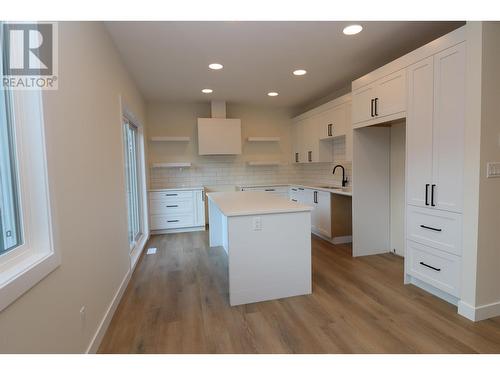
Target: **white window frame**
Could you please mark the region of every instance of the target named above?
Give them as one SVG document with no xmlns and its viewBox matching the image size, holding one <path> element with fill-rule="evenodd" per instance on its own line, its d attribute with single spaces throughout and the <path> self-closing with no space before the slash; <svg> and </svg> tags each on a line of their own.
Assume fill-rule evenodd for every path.
<svg viewBox="0 0 500 375">
<path fill-rule="evenodd" d="M 147 192 L 147 186 L 146 151 L 144 129 L 142 124 L 124 102 L 122 96 L 119 97 L 120 107 L 120 124 L 122 131 L 122 147 L 124 180 L 126 183 L 125 158 L 125 150 L 126 146 L 124 141 L 123 132 L 123 123 L 122 119 L 125 118 L 133 124 L 137 128 L 138 158 L 139 196 L 140 194 L 141 207 L 139 215 L 141 216 L 142 232 L 140 236 L 130 248 L 131 269 L 134 269 L 141 254 L 149 238 L 149 216 Z M 125 189 L 125 201 L 128 211 L 128 202 L 126 188 Z M 128 222 L 127 224 L 127 239 L 128 237 Z"/>
<path fill-rule="evenodd" d="M 5 308 L 40 281 L 61 264 L 60 253 L 55 248 L 53 244 L 51 208 L 49 193 L 43 112 L 42 93 L 38 90 L 15 90 L 10 92 L 12 105 L 12 127 L 17 158 L 18 188 L 18 194 L 20 201 L 20 208 L 22 243 L 17 247 L 0 256 L 0 312 Z"/>
</svg>

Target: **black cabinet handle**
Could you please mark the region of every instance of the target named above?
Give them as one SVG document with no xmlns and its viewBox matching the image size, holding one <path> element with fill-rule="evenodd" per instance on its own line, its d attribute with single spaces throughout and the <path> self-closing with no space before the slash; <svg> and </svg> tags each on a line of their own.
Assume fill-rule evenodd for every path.
<svg viewBox="0 0 500 375">
<path fill-rule="evenodd" d="M 374 101 L 374 113 L 375 117 L 378 116 L 378 102 L 379 98 L 375 98 Z"/>
<path fill-rule="evenodd" d="M 312 162 L 312 151 L 308 151 L 308 161 L 311 162 Z"/>
<path fill-rule="evenodd" d="M 165 207 L 170 208 L 175 208 L 179 206 L 177 205 L 168 205 Z"/>
<path fill-rule="evenodd" d="M 373 110 L 374 103 L 374 99 L 371 99 L 371 117 L 374 117 L 374 108 Z"/>
<path fill-rule="evenodd" d="M 290 189 L 293 191 L 297 191 L 297 189 L 295 188 Z"/>
<path fill-rule="evenodd" d="M 314 196 L 313 194 L 314 199 L 313 197 L 314 203 L 318 204 L 316 203 L 318 203 L 317 196 L 318 192 L 316 191 L 314 191 Z"/>
<path fill-rule="evenodd" d="M 328 136 L 332 136 L 332 124 L 328 124 Z"/>
<path fill-rule="evenodd" d="M 304 188 L 297 188 L 300 190 L 304 190 Z"/>
<path fill-rule="evenodd" d="M 166 194 L 166 196 L 176 196 L 179 194 Z"/>
<path fill-rule="evenodd" d="M 425 205 L 429 206 L 427 205 L 429 205 L 428 200 L 428 191 L 430 184 L 426 184 L 425 187 Z"/>
<path fill-rule="evenodd" d="M 275 191 L 275 189 L 265 189 L 266 192 L 271 191 Z"/>
<path fill-rule="evenodd" d="M 297 200 L 295 199 L 291 199 L 292 201 L 297 202 Z"/>
<path fill-rule="evenodd" d="M 432 230 L 437 232 L 441 232 L 443 230 L 441 229 L 435 228 L 424 225 L 420 225 L 421 228 Z"/>
<path fill-rule="evenodd" d="M 431 206 L 435 207 L 436 205 L 434 201 L 434 197 L 435 189 L 436 185 L 434 184 L 432 184 L 431 187 Z"/>
<path fill-rule="evenodd" d="M 440 268 L 436 268 L 427 264 L 423 262 L 419 262 L 421 263 L 419 264 L 434 270 L 440 272 L 441 270 Z"/>
<path fill-rule="evenodd" d="M 178 220 L 168 220 L 167 222 L 171 223 L 178 222 L 180 221 Z"/>
<path fill-rule="evenodd" d="M 298 164 L 299 160 L 299 153 L 295 153 L 295 162 L 297 162 Z"/>
</svg>

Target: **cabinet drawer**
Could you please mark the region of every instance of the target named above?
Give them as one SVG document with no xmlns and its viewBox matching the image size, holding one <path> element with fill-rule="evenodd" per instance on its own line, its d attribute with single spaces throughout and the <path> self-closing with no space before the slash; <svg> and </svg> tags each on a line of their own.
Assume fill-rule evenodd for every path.
<svg viewBox="0 0 500 375">
<path fill-rule="evenodd" d="M 462 215 L 454 213 L 434 209 L 422 208 L 409 205 L 407 208 L 407 239 L 445 251 L 457 255 L 462 255 Z"/>
<path fill-rule="evenodd" d="M 150 200 L 163 200 L 184 199 L 192 199 L 194 195 L 194 191 L 162 191 L 160 192 L 150 192 L 149 195 Z"/>
<path fill-rule="evenodd" d="M 194 216 L 192 215 L 173 214 L 169 215 L 151 215 L 151 229 L 154 230 L 170 229 L 179 228 L 190 227 L 194 226 Z"/>
<path fill-rule="evenodd" d="M 194 206 L 193 199 L 184 200 L 178 199 L 174 199 L 170 200 L 169 199 L 165 200 L 150 200 L 150 212 L 152 215 L 161 214 L 165 214 L 194 213 Z"/>
<path fill-rule="evenodd" d="M 412 241 L 407 241 L 407 271 L 410 275 L 419 279 L 445 292 L 454 296 L 459 296 L 461 258 L 424 245 L 419 244 Z"/>
</svg>

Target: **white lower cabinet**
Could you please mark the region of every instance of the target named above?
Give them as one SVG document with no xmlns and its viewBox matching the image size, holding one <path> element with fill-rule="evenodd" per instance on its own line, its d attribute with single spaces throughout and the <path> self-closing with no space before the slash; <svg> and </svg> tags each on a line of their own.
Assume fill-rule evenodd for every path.
<svg viewBox="0 0 500 375">
<path fill-rule="evenodd" d="M 407 241 L 406 265 L 408 274 L 454 297 L 459 297 L 460 293 L 460 280 L 461 258 L 455 255 L 450 254 L 422 244 L 411 241 Z"/>
<path fill-rule="evenodd" d="M 326 237 L 331 238 L 331 193 L 323 191 L 312 191 L 313 197 L 313 206 L 314 208 L 312 212 L 311 223 L 312 221 L 312 231 L 320 234 Z"/>
<path fill-rule="evenodd" d="M 179 232 L 185 230 L 204 230 L 205 226 L 205 205 L 204 192 L 202 189 L 190 190 L 168 190 L 149 192 L 150 223 L 152 231 L 172 231 Z"/>
</svg>

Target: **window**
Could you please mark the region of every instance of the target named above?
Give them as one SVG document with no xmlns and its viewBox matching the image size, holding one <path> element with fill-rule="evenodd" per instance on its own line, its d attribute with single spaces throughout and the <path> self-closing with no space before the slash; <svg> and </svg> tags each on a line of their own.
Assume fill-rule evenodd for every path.
<svg viewBox="0 0 500 375">
<path fill-rule="evenodd" d="M 142 224 L 141 185 L 139 163 L 140 158 L 139 151 L 139 143 L 138 128 L 128 119 L 124 117 L 123 123 L 125 158 L 126 186 L 128 213 L 128 236 L 131 249 L 134 249 L 137 243 L 142 236 L 143 232 Z"/>
<path fill-rule="evenodd" d="M 60 256 L 53 245 L 51 216 L 46 159 L 43 115 L 42 94 L 39 90 L 12 91 L 0 90 L 0 200 L 1 214 L 0 239 L 0 311 L 6 307 L 31 288 L 59 266 Z"/>
<path fill-rule="evenodd" d="M 0 93 L 0 256 L 5 253 L 17 247 L 21 242 L 21 228 L 19 208 L 17 176 L 17 166 L 15 145 L 14 138 L 14 129 L 12 125 L 11 99 L 8 91 L 1 90 Z"/>
</svg>

